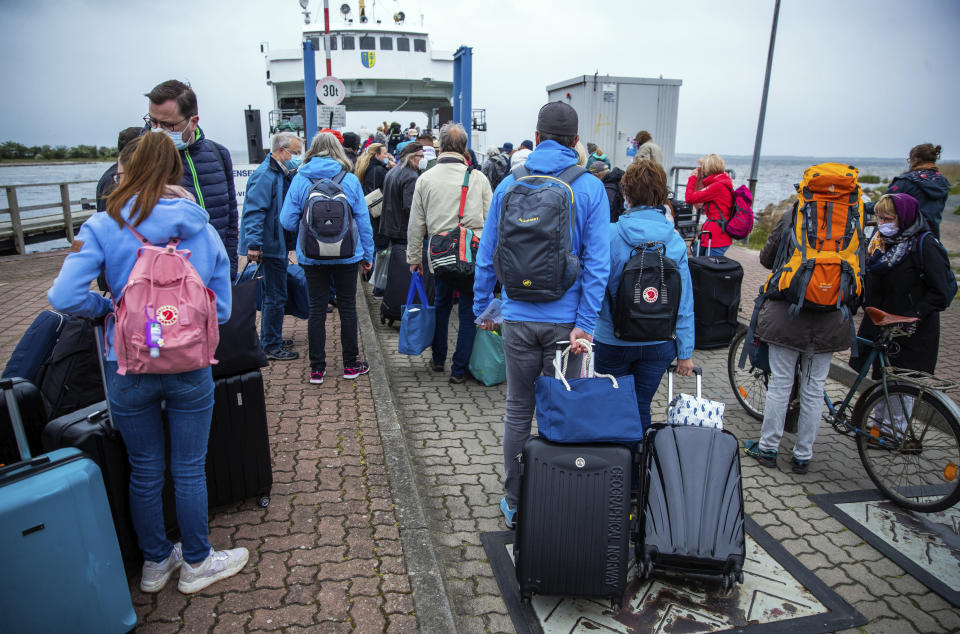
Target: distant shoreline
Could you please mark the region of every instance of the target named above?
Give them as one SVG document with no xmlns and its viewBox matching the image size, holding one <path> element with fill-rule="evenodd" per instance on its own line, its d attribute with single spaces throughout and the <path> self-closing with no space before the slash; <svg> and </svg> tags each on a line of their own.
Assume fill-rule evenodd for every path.
<svg viewBox="0 0 960 634">
<path fill-rule="evenodd" d="M 34 166 L 57 165 L 94 164 L 110 164 L 115 162 L 115 160 L 95 160 L 88 158 L 78 158 L 76 159 L 55 159 L 47 160 L 25 159 L 0 159 L 0 167 L 11 166 Z"/>
</svg>

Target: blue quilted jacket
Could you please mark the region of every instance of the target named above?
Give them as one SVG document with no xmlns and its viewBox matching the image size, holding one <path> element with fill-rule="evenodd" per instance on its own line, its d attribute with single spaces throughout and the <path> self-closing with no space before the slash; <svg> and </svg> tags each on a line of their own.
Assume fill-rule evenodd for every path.
<svg viewBox="0 0 960 634">
<path fill-rule="evenodd" d="M 184 172 L 181 184 L 194 195 L 197 203 L 209 213 L 209 222 L 217 232 L 223 242 L 230 260 L 231 279 L 235 279 L 238 262 L 238 212 L 233 175 L 233 166 L 229 151 L 223 146 L 207 138 L 198 126 L 195 141 L 180 153 Z"/>
</svg>

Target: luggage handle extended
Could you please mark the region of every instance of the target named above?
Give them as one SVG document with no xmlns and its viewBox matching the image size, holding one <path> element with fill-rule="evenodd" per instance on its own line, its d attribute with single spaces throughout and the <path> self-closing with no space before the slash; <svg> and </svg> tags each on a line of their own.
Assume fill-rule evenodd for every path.
<svg viewBox="0 0 960 634">
<path fill-rule="evenodd" d="M 23 424 L 20 410 L 13 389 L 13 381 L 9 378 L 0 380 L 0 390 L 3 391 L 18 450 L 22 460 L 30 460 L 32 457 L 27 440 L 26 434 Z"/>
<path fill-rule="evenodd" d="M 98 353 L 97 355 L 104 392 L 107 416 L 106 423 L 108 429 L 116 430 L 113 423 L 106 378 L 105 357 L 105 324 L 94 324 L 93 326 L 95 341 Z"/>
<path fill-rule="evenodd" d="M 673 398 L 673 378 L 674 374 L 677 370 L 677 366 L 673 364 L 668 367 L 667 373 L 668 375 L 668 398 L 667 400 L 668 404 L 672 402 Z M 697 379 L 697 392 L 696 394 L 697 398 L 702 398 L 702 369 L 698 366 L 694 366 L 693 371 Z"/>
<path fill-rule="evenodd" d="M 567 345 L 562 351 L 558 348 L 555 353 L 555 356 L 553 364 L 555 369 L 555 377 L 562 381 L 567 391 L 571 391 L 572 389 L 565 377 L 567 370 L 570 352 L 572 345 Z M 610 379 L 615 390 L 619 389 L 618 380 L 612 375 L 599 373 L 595 373 L 593 347 L 592 342 L 586 339 L 581 338 L 576 341 L 585 346 L 586 350 L 585 354 L 587 363 L 587 378 L 593 378 L 597 377 Z M 584 371 L 583 366 L 581 362 L 581 375 Z M 556 342 L 559 344 L 566 344 L 569 342 Z"/>
</svg>

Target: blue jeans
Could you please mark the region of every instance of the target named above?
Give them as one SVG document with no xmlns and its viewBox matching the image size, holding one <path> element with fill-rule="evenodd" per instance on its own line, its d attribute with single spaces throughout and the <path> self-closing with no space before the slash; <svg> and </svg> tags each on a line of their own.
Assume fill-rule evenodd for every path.
<svg viewBox="0 0 960 634">
<path fill-rule="evenodd" d="M 269 257 L 263 257 L 260 269 L 263 275 L 263 302 L 261 320 L 261 343 L 263 349 L 273 351 L 279 349 L 282 343 L 282 328 L 287 298 L 287 263 L 285 259 Z"/>
<path fill-rule="evenodd" d="M 633 374 L 640 416 L 644 431 L 651 425 L 651 402 L 667 369 L 676 357 L 676 344 L 673 340 L 660 343 L 640 346 L 613 345 L 595 342 L 595 372 L 616 375 L 617 377 Z"/>
<path fill-rule="evenodd" d="M 173 546 L 166 536 L 161 498 L 165 474 L 165 427 L 161 419 L 161 403 L 165 401 L 170 441 L 170 471 L 174 481 L 177 519 L 181 534 L 183 556 L 188 563 L 198 564 L 208 556 L 210 549 L 208 538 L 208 509 L 205 473 L 206 454 L 213 407 L 214 381 L 209 367 L 173 375 L 145 374 L 118 375 L 116 361 L 107 361 L 106 366 L 107 391 L 112 419 L 119 430 L 127 449 L 131 470 L 129 490 L 132 520 L 144 558 L 158 563 L 168 558 Z"/>
<path fill-rule="evenodd" d="M 709 249 L 710 256 L 723 256 L 728 249 L 730 245 L 722 247 L 713 247 Z M 697 255 L 702 257 L 707 255 L 708 248 L 700 245 Z"/>
<path fill-rule="evenodd" d="M 432 346 L 432 359 L 434 364 L 443 365 L 446 359 L 448 346 L 448 328 L 450 315 L 452 311 L 454 290 L 458 290 L 460 294 L 458 308 L 459 325 L 456 346 L 452 359 L 451 376 L 462 377 L 467 371 L 474 343 L 476 328 L 474 323 L 472 277 L 471 282 L 453 286 L 434 277 L 434 302 L 436 310 L 435 331 Z"/>
</svg>

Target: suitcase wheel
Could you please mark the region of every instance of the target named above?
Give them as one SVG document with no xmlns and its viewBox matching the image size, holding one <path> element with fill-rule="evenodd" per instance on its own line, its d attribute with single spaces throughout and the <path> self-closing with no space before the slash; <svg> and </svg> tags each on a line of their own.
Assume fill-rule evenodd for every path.
<svg viewBox="0 0 960 634">
<path fill-rule="evenodd" d="M 257 499 L 257 503 L 259 507 L 264 508 L 268 508 L 270 501 L 270 497 L 265 495 Z"/>
</svg>

